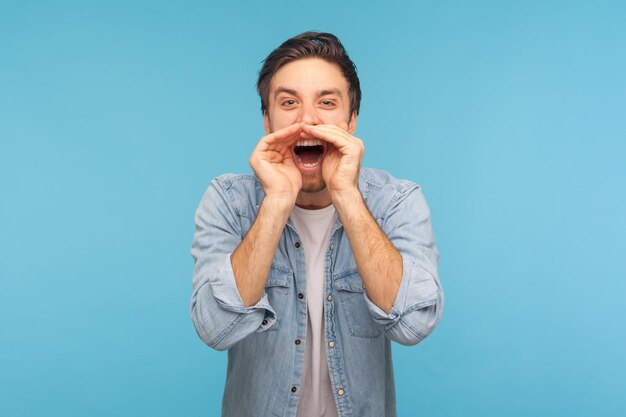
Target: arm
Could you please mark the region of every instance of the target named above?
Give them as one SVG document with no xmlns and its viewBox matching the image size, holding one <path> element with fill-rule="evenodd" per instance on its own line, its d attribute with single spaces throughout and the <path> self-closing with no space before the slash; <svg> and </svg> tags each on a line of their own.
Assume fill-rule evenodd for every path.
<svg viewBox="0 0 626 417">
<path fill-rule="evenodd" d="M 365 287 L 365 300 L 374 319 L 385 328 L 387 336 L 396 342 L 407 345 L 417 344 L 430 334 L 440 321 L 443 308 L 443 294 L 437 272 L 438 255 L 430 221 L 430 212 L 419 187 L 414 185 L 396 195 L 396 200 L 384 216 L 383 230 L 370 214 L 360 195 L 345 195 L 338 199 L 342 221 L 348 237 L 359 272 Z"/>
<path fill-rule="evenodd" d="M 254 305 L 261 299 L 270 267 L 278 242 L 288 218 L 290 211 L 289 206 L 266 197 L 262 203 L 254 223 L 240 244 L 230 257 L 234 274 L 236 285 L 245 306 Z"/>
<path fill-rule="evenodd" d="M 209 346 L 218 350 L 225 350 L 254 331 L 263 331 L 275 322 L 275 313 L 266 296 L 253 306 L 245 307 L 236 286 L 230 256 L 240 243 L 242 234 L 240 219 L 231 192 L 232 183 L 223 178 L 216 178 L 203 197 L 195 216 L 195 230 L 191 253 L 194 258 L 193 289 L 190 310 L 192 321 L 200 338 Z M 267 325 L 261 325 L 263 319 L 267 319 Z"/>
<path fill-rule="evenodd" d="M 437 266 L 439 257 L 431 224 L 429 207 L 418 185 L 408 183 L 401 190 L 397 191 L 391 204 L 384 214 L 381 227 L 387 237 L 402 256 L 402 277 L 396 298 L 389 313 L 381 310 L 367 298 L 370 291 L 366 290 L 365 299 L 374 320 L 383 326 L 388 337 L 401 344 L 412 345 L 420 342 L 432 332 L 439 322 L 443 311 L 444 297 L 438 274 Z"/>
</svg>

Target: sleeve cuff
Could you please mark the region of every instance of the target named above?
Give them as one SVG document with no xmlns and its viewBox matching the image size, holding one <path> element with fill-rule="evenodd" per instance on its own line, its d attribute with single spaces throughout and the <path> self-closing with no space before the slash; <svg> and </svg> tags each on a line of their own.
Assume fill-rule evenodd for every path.
<svg viewBox="0 0 626 417">
<path fill-rule="evenodd" d="M 271 327 L 276 322 L 276 313 L 269 303 L 267 293 L 264 291 L 259 301 L 254 305 L 246 307 L 236 286 L 234 274 L 230 258 L 230 254 L 226 254 L 214 279 L 210 280 L 209 285 L 211 285 L 212 291 L 215 298 L 222 309 L 238 313 L 249 314 L 259 310 L 265 310 L 265 316 L 258 330 L 256 331 L 262 331 Z"/>
<path fill-rule="evenodd" d="M 394 303 L 389 314 L 386 313 L 370 299 L 365 289 L 363 294 L 369 311 L 375 321 L 382 326 L 389 327 L 394 325 L 400 318 L 401 314 L 405 309 L 409 285 L 413 272 L 413 268 L 410 263 L 403 259 L 403 274 L 400 286 L 397 293 Z"/>
</svg>

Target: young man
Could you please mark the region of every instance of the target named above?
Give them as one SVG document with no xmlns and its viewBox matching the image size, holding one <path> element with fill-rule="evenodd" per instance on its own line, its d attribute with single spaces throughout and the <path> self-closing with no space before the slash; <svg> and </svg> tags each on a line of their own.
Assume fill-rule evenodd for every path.
<svg viewBox="0 0 626 417">
<path fill-rule="evenodd" d="M 216 178 L 206 192 L 196 213 L 196 230 L 191 251 L 195 261 L 191 315 L 198 334 L 211 348 L 230 351 L 222 414 L 229 417 L 276 416 L 334 416 L 375 417 L 396 415 L 390 340 L 410 346 L 423 340 L 439 322 L 443 307 L 443 295 L 437 272 L 438 255 L 430 222 L 429 209 L 417 184 L 397 179 L 382 171 L 361 168 L 364 143 L 355 136 L 361 94 L 356 69 L 339 40 L 329 33 L 306 32 L 286 41 L 268 56 L 260 72 L 257 87 L 260 94 L 266 135 L 259 141 L 249 160 L 255 175 L 226 175 Z"/>
</svg>

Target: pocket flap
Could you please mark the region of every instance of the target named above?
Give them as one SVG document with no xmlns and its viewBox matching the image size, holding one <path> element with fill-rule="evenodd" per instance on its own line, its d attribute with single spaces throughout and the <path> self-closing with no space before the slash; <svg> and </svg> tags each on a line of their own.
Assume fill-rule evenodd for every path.
<svg viewBox="0 0 626 417">
<path fill-rule="evenodd" d="M 335 289 L 339 290 L 343 290 L 353 292 L 363 292 L 363 284 L 357 269 L 353 268 L 351 269 L 340 273 L 333 276 L 333 285 Z"/>
<path fill-rule="evenodd" d="M 272 264 L 268 276 L 265 287 L 289 287 L 293 274 L 290 268 L 272 262 Z"/>
</svg>

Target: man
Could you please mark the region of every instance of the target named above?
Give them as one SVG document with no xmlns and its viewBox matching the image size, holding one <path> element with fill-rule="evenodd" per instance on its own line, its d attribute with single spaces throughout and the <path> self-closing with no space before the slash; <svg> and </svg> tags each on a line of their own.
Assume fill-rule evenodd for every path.
<svg viewBox="0 0 626 417">
<path fill-rule="evenodd" d="M 266 135 L 259 141 L 249 160 L 255 175 L 226 175 L 216 178 L 206 192 L 196 213 L 196 230 L 191 251 L 195 261 L 191 315 L 198 334 L 207 345 L 219 350 L 229 350 L 222 415 L 230 417 L 265 416 L 396 416 L 390 340 L 410 346 L 423 340 L 439 322 L 443 306 L 443 295 L 437 273 L 438 255 L 430 222 L 429 210 L 418 185 L 394 178 L 382 171 L 361 168 L 364 143 L 355 137 L 361 94 L 356 69 L 339 40 L 329 33 L 306 32 L 286 41 L 268 56 L 260 72 L 257 87 L 260 94 Z M 383 138 L 392 146 L 392 138 Z"/>
</svg>

